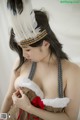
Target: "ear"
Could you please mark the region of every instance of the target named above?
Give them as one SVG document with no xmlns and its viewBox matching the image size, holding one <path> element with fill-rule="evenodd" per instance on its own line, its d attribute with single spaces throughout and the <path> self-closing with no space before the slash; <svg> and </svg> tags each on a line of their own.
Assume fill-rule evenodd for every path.
<svg viewBox="0 0 80 120">
<path fill-rule="evenodd" d="M 48 48 L 50 45 L 50 43 L 48 41 L 44 40 L 42 46 L 43 44 L 43 46 Z"/>
</svg>

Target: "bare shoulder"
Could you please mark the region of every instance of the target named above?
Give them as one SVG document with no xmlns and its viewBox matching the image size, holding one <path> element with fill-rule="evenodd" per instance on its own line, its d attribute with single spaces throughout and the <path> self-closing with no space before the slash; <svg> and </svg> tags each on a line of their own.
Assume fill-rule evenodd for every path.
<svg viewBox="0 0 80 120">
<path fill-rule="evenodd" d="M 70 61 L 66 60 L 64 60 L 63 63 L 63 71 L 65 72 L 66 78 L 75 77 L 80 77 L 80 69 L 79 65 L 76 64 Z M 67 78 L 67 80 L 68 80 L 68 79 Z"/>
<path fill-rule="evenodd" d="M 19 72 L 26 67 L 27 69 L 32 63 L 29 61 L 25 60 L 24 62 L 19 69 L 16 70 L 17 74 Z M 20 59 L 21 58 L 17 57 L 14 62 L 12 70 L 16 71 L 14 70 L 19 66 L 20 60 Z"/>
<path fill-rule="evenodd" d="M 19 69 L 15 71 L 15 70 L 19 65 L 20 61 L 19 57 L 17 57 L 14 62 L 13 65 L 12 70 L 12 72 L 13 70 L 16 75 L 20 73 L 20 67 Z"/>
<path fill-rule="evenodd" d="M 15 91 L 14 84 L 15 81 L 18 76 L 19 76 L 20 70 L 15 71 L 16 67 L 17 68 L 19 64 L 19 58 L 17 57 L 13 64 L 13 66 L 11 72 L 9 83 L 8 89 L 6 95 L 7 98 L 11 99 L 11 97 L 14 91 Z"/>
<path fill-rule="evenodd" d="M 78 115 L 79 111 L 80 101 L 80 67 L 76 64 L 66 60 L 67 61 L 63 62 L 63 67 L 65 72 L 67 84 L 65 90 L 65 96 L 69 98 L 70 99 L 70 103 L 68 105 L 65 109 L 66 114 L 67 113 L 71 120 L 77 120 Z"/>
</svg>

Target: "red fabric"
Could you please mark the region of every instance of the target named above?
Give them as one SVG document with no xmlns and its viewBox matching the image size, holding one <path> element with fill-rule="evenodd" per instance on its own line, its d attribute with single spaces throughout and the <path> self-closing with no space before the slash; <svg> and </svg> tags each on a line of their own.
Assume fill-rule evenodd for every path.
<svg viewBox="0 0 80 120">
<path fill-rule="evenodd" d="M 37 96 L 31 101 L 32 105 L 34 105 L 36 107 L 43 109 L 44 109 L 44 105 L 42 100 L 41 102 L 41 98 L 38 96 Z M 33 116 L 32 118 L 34 119 L 32 120 L 39 120 L 39 117 L 38 117 L 34 115 Z M 28 113 L 28 115 L 27 120 L 30 120 L 30 115 L 31 117 L 32 115 Z"/>
<path fill-rule="evenodd" d="M 17 120 L 19 120 L 21 115 L 23 111 L 24 110 L 20 109 L 19 114 Z"/>
<path fill-rule="evenodd" d="M 33 116 L 34 120 L 39 120 L 39 117 Z"/>
<path fill-rule="evenodd" d="M 28 120 L 30 119 L 30 114 L 28 112 L 28 117 L 27 115 Z"/>
<path fill-rule="evenodd" d="M 31 102 L 32 106 L 33 104 L 34 106 L 39 108 L 44 109 L 44 105 L 42 100 L 41 102 L 41 98 L 38 96 L 36 96 Z M 24 110 L 20 109 L 19 114 L 17 120 L 19 120 L 21 115 L 23 111 Z M 39 117 L 38 117 L 34 115 L 33 116 L 33 120 L 39 120 Z M 32 115 L 28 113 L 27 120 L 30 120 L 30 115 Z"/>
<path fill-rule="evenodd" d="M 33 106 L 34 104 L 34 106 L 39 108 L 44 109 L 44 105 L 42 100 L 41 102 L 41 98 L 37 96 L 38 97 L 35 97 L 31 102 Z"/>
</svg>

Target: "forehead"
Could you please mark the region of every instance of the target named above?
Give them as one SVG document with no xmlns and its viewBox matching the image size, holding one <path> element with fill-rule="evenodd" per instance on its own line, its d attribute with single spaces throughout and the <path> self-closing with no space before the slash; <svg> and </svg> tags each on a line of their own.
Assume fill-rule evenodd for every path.
<svg viewBox="0 0 80 120">
<path fill-rule="evenodd" d="M 22 48 L 27 48 L 25 49 L 30 48 L 31 48 L 31 46 L 24 44 L 26 45 L 23 45 L 19 42 L 16 43 Z"/>
</svg>

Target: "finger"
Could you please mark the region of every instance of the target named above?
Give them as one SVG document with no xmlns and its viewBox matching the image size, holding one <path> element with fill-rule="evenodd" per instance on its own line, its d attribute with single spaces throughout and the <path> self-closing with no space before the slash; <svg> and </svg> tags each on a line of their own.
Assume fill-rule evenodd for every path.
<svg viewBox="0 0 80 120">
<path fill-rule="evenodd" d="M 12 97 L 13 100 L 16 98 L 13 94 Z"/>
<path fill-rule="evenodd" d="M 19 90 L 18 89 L 15 93 L 17 96 L 19 94 Z"/>
<path fill-rule="evenodd" d="M 18 97 L 20 94 L 19 90 L 17 90 L 17 91 L 13 93 L 13 95 Z"/>
<path fill-rule="evenodd" d="M 16 96 L 12 96 L 13 103 L 15 104 L 17 101 L 18 100 Z"/>
<path fill-rule="evenodd" d="M 13 94 L 12 97 L 12 99 L 17 99 L 19 97 L 15 95 L 17 94 Z"/>
<path fill-rule="evenodd" d="M 16 96 L 17 97 L 16 93 L 13 93 L 12 96 L 15 97 Z"/>
<path fill-rule="evenodd" d="M 21 96 L 25 95 L 24 94 L 22 90 L 20 90 L 20 91 Z"/>
</svg>

